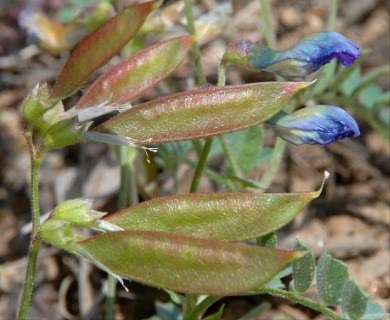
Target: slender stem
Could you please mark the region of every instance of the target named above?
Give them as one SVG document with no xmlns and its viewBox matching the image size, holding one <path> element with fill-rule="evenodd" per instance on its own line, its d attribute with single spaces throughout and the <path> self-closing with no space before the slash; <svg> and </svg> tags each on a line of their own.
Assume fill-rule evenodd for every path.
<svg viewBox="0 0 390 320">
<path fill-rule="evenodd" d="M 32 165 L 31 180 L 31 184 L 32 218 L 32 238 L 36 237 L 39 231 L 40 224 L 40 220 L 39 197 L 39 175 L 40 165 L 42 161 L 40 158 L 36 158 L 35 155 L 31 155 L 34 157 L 31 159 Z"/>
<path fill-rule="evenodd" d="M 276 43 L 275 34 L 273 30 L 271 18 L 272 16 L 268 0 L 260 0 L 262 18 L 264 23 L 264 29 L 266 42 L 269 47 L 274 48 L 276 47 Z"/>
<path fill-rule="evenodd" d="M 119 210 L 131 205 L 138 203 L 138 195 L 135 175 L 134 172 L 134 161 L 137 151 L 135 148 L 131 148 L 122 146 L 118 148 L 119 150 L 119 156 L 121 169 L 120 190 L 119 189 L 118 208 Z M 114 306 L 116 290 L 116 286 L 117 280 L 112 274 L 108 274 L 108 288 L 106 304 L 105 320 L 112 320 L 114 312 Z"/>
<path fill-rule="evenodd" d="M 370 125 L 380 134 L 388 141 L 390 142 L 390 139 L 388 127 L 386 129 L 386 126 L 381 124 L 380 122 L 373 117 L 373 115 L 361 106 L 360 105 L 356 105 L 355 104 L 354 109 L 359 115 L 363 117 L 366 122 Z"/>
<path fill-rule="evenodd" d="M 192 182 L 190 190 L 190 192 L 196 192 L 197 189 L 199 184 L 202 173 L 206 165 L 208 155 L 211 149 L 213 142 L 213 137 L 210 137 L 206 139 L 206 140 L 201 153 L 200 156 Z M 220 65 L 218 79 L 218 86 L 224 86 L 226 77 L 225 78 L 226 67 L 226 63 L 222 60 L 221 64 Z"/>
<path fill-rule="evenodd" d="M 314 301 L 299 295 L 294 292 L 291 292 L 279 289 L 269 288 L 261 288 L 256 292 L 272 295 L 272 296 L 284 298 L 293 301 L 310 308 L 330 317 L 331 319 L 338 320 L 344 320 L 336 313 L 325 306 L 317 303 Z"/>
<path fill-rule="evenodd" d="M 261 179 L 259 183 L 260 188 L 264 191 L 270 186 L 275 177 L 279 170 L 287 143 L 283 140 L 279 138 L 277 138 L 269 161 L 269 165 L 266 172 L 265 173 Z"/>
<path fill-rule="evenodd" d="M 27 140 L 29 144 L 31 165 L 31 198 L 32 220 L 32 227 L 31 240 L 26 274 L 18 317 L 19 320 L 25 319 L 31 299 L 38 254 L 40 248 L 41 242 L 37 236 L 39 231 L 40 224 L 39 193 L 39 173 L 40 165 L 43 159 L 36 150 L 30 139 L 26 133 Z"/>
<path fill-rule="evenodd" d="M 187 294 L 185 298 L 185 301 L 183 307 L 183 318 L 184 320 L 188 320 L 190 319 L 190 315 L 194 312 L 193 311 L 196 307 L 197 300 L 197 296 L 192 294 Z"/>
<path fill-rule="evenodd" d="M 238 177 L 242 177 L 242 174 L 240 169 L 230 149 L 229 142 L 226 138 L 225 136 L 219 136 L 219 141 L 221 144 L 224 154 L 229 165 L 234 175 Z"/>
<path fill-rule="evenodd" d="M 228 162 L 233 173 L 235 175 L 238 177 L 242 177 L 242 174 L 236 161 L 230 150 L 229 145 L 229 143 L 224 135 L 218 137 L 227 161 Z M 218 80 L 218 86 L 224 86 L 226 82 L 226 69 L 227 65 L 223 58 L 222 60 L 219 67 Z"/>
<path fill-rule="evenodd" d="M 269 161 L 269 166 L 266 172 L 262 178 L 259 184 L 264 191 L 268 188 L 274 179 L 276 175 L 279 170 L 286 146 L 286 142 L 279 138 L 276 138 L 276 142 Z M 266 43 L 270 48 L 276 48 L 276 41 L 275 34 L 273 30 L 271 19 L 271 12 L 268 0 L 260 0 L 262 17 L 264 22 L 264 28 Z M 282 78 L 276 77 L 277 80 L 282 80 Z"/>
<path fill-rule="evenodd" d="M 213 137 L 208 137 L 205 142 L 199 158 L 199 161 L 194 174 L 190 189 L 190 192 L 196 192 L 199 185 L 200 179 L 204 168 L 206 164 L 208 155 L 211 149 L 213 141 Z M 197 77 L 198 83 L 202 86 L 206 84 L 206 80 L 202 70 L 199 48 L 196 41 L 192 45 L 192 51 Z M 190 0 L 184 0 L 187 23 L 188 32 L 192 35 L 196 35 L 195 27 L 192 13 L 192 9 L 191 5 Z"/>
<path fill-rule="evenodd" d="M 218 86 L 224 86 L 226 83 L 226 70 L 227 66 L 226 62 L 222 59 L 222 60 L 219 67 L 218 78 Z"/>
<path fill-rule="evenodd" d="M 216 182 L 217 183 L 226 186 L 229 190 L 234 191 L 238 191 L 237 187 L 228 179 L 224 179 L 220 174 L 213 170 L 207 167 L 205 167 L 203 171 L 204 174 Z M 180 160 L 185 163 L 194 168 L 198 167 L 197 166 L 197 163 L 184 157 L 180 157 Z"/>
<path fill-rule="evenodd" d="M 114 306 L 116 291 L 116 284 L 117 280 L 116 279 L 113 275 L 109 274 L 108 273 L 107 284 L 108 284 L 106 301 L 105 314 L 105 320 L 109 320 L 113 319 L 114 311 Z"/>
<path fill-rule="evenodd" d="M 198 163 L 191 183 L 190 192 L 196 192 L 198 188 L 200 180 L 203 170 L 206 165 L 208 155 L 211 149 L 213 141 L 213 136 L 206 139 L 203 148 L 200 154 Z M 202 70 L 200 54 L 199 48 L 196 40 L 191 47 L 197 76 L 198 84 L 202 86 L 206 85 L 206 79 Z M 192 9 L 191 5 L 190 0 L 184 0 L 187 23 L 188 32 L 192 35 L 196 36 L 196 32 L 192 13 Z M 185 299 L 185 303 L 183 305 L 183 313 L 184 317 L 191 313 L 196 304 L 197 297 L 193 295 L 186 295 Z"/>
<path fill-rule="evenodd" d="M 28 309 L 31 299 L 35 273 L 38 254 L 40 248 L 41 242 L 39 238 L 34 238 L 31 242 L 29 253 L 27 268 L 21 302 L 19 309 L 18 320 L 22 320 L 26 319 Z"/>
<path fill-rule="evenodd" d="M 119 147 L 119 155 L 121 171 L 120 187 L 119 194 L 118 205 L 118 209 L 123 209 L 129 205 L 133 205 L 138 203 L 138 195 L 135 176 L 134 177 L 134 172 L 133 163 L 137 152 L 135 148 L 131 148 L 124 146 Z"/>
<path fill-rule="evenodd" d="M 331 0 L 330 3 L 328 21 L 328 29 L 330 30 L 334 30 L 336 25 L 337 11 L 337 0 Z"/>
<path fill-rule="evenodd" d="M 202 70 L 201 62 L 201 58 L 199 48 L 196 41 L 192 44 L 191 48 L 195 66 L 196 70 L 196 73 L 199 85 L 203 86 L 206 85 L 206 79 Z M 191 5 L 190 0 L 184 0 L 185 6 L 185 11 L 186 15 L 188 32 L 192 35 L 196 36 L 196 32 L 192 13 L 192 9 Z"/>
<path fill-rule="evenodd" d="M 136 148 L 127 148 L 128 168 L 129 168 L 128 183 L 128 194 L 129 196 L 128 201 L 128 205 L 135 205 L 139 203 L 139 197 L 138 193 L 137 180 L 136 178 L 134 162 L 139 150 Z"/>
<path fill-rule="evenodd" d="M 210 137 L 206 139 L 206 140 L 203 147 L 202 152 L 199 159 L 192 181 L 190 189 L 190 192 L 196 192 L 199 185 L 200 179 L 207 162 L 207 158 L 212 146 L 213 142 L 213 137 Z"/>
<path fill-rule="evenodd" d="M 203 145 L 201 141 L 199 140 L 192 140 L 192 145 L 194 149 L 197 154 L 198 158 L 200 156 L 202 149 Z"/>
<path fill-rule="evenodd" d="M 206 312 L 209 307 L 217 301 L 221 299 L 223 297 L 208 296 L 208 297 L 204 299 L 195 307 L 190 315 L 186 318 L 183 320 L 197 320 Z"/>
</svg>

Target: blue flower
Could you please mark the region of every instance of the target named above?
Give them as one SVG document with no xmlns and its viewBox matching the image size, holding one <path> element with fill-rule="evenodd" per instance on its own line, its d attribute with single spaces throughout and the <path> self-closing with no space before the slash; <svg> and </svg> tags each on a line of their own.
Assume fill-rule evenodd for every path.
<svg viewBox="0 0 390 320">
<path fill-rule="evenodd" d="M 296 145 L 305 144 L 318 144 L 325 145 L 333 142 L 337 140 L 349 137 L 355 138 L 360 135 L 359 127 L 356 122 L 347 112 L 340 108 L 335 106 L 319 105 L 321 106 L 307 107 L 290 114 L 281 111 L 270 119 L 265 122 L 267 125 L 271 126 L 279 137 L 287 141 Z"/>
<path fill-rule="evenodd" d="M 338 59 L 340 63 L 347 67 L 351 66 L 356 59 L 360 57 L 359 47 L 355 44 L 337 32 L 331 31 L 322 31 L 309 36 L 305 38 L 289 49 L 282 51 L 275 50 L 260 44 L 255 43 L 249 40 L 239 40 L 229 44 L 224 57 L 225 61 L 236 64 L 255 70 L 262 70 L 269 71 L 284 77 L 303 77 L 316 71 L 322 66 L 334 59 Z"/>
</svg>

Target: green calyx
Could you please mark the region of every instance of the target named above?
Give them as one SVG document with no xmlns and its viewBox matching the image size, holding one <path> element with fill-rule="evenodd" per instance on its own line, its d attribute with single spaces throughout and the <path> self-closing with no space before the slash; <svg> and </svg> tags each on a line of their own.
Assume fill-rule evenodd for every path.
<svg viewBox="0 0 390 320">
<path fill-rule="evenodd" d="M 42 151 L 59 148 L 74 144 L 82 141 L 82 136 L 88 127 L 88 123 L 80 125 L 73 109 L 66 111 L 61 101 L 55 104 L 48 102 L 48 92 L 46 84 L 42 86 L 37 85 L 27 97 L 22 106 L 22 112 L 25 124 L 26 135 L 31 136 L 31 143 Z"/>
</svg>

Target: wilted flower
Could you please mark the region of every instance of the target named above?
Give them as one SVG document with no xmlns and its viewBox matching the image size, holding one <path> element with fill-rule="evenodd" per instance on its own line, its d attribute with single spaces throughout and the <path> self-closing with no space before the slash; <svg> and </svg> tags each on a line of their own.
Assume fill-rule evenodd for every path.
<svg viewBox="0 0 390 320">
<path fill-rule="evenodd" d="M 360 135 L 360 131 L 356 122 L 347 112 L 340 108 L 333 106 L 321 105 L 319 106 L 309 107 L 301 109 L 291 114 L 286 113 L 282 111 L 277 114 L 273 117 L 264 123 L 271 126 L 279 137 L 287 141 L 296 145 L 305 144 L 318 144 L 325 145 L 344 138 L 351 137 L 355 138 Z"/>
<path fill-rule="evenodd" d="M 331 31 L 322 31 L 309 36 L 305 38 L 289 49 L 282 51 L 274 50 L 261 44 L 255 43 L 249 40 L 239 40 L 229 44 L 224 56 L 224 61 L 239 65 L 254 70 L 262 70 L 269 71 L 284 77 L 303 77 L 316 71 L 322 66 L 328 63 L 335 58 L 346 67 L 351 66 L 356 59 L 360 57 L 359 47 L 355 44 L 337 32 Z"/>
</svg>

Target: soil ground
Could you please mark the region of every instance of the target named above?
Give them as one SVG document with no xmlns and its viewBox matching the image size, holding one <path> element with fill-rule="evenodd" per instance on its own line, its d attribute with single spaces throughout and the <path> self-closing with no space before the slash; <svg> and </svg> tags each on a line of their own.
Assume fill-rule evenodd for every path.
<svg viewBox="0 0 390 320">
<path fill-rule="evenodd" d="M 312 247 L 317 256 L 326 251 L 348 264 L 352 278 L 389 312 L 390 308 L 390 255 L 389 250 L 390 202 L 390 148 L 387 141 L 354 112 L 352 107 L 347 109 L 358 119 L 362 134 L 358 139 L 338 142 L 328 146 L 289 146 L 281 169 L 269 191 L 287 192 L 316 190 L 320 183 L 324 169 L 332 173 L 321 196 L 310 204 L 298 218 L 279 233 L 280 247 L 291 248 L 296 236 Z M 53 56 L 36 45 L 28 43 L 25 34 L 17 26 L 16 19 L 21 10 L 29 6 L 34 6 L 54 16 L 66 1 L 58 0 L 49 5 L 44 1 L 18 1 L 0 2 L 0 319 L 14 319 L 25 271 L 29 239 L 28 224 L 30 220 L 29 189 L 29 154 L 24 137 L 19 107 L 24 97 L 36 84 L 46 82 L 52 87 L 68 54 Z M 82 314 L 85 319 L 100 319 L 104 308 L 104 293 L 106 275 L 85 261 L 48 246 L 43 246 L 39 259 L 33 296 L 29 314 L 30 319 L 77 319 Z M 42 167 L 40 202 L 42 212 L 49 212 L 59 201 L 82 195 L 98 199 L 96 203 L 97 209 L 114 212 L 117 196 L 119 171 L 114 148 L 96 144 L 90 144 L 49 152 Z M 372 50 L 363 64 L 364 73 L 389 62 L 389 8 L 386 0 L 340 0 L 336 29 L 363 48 Z M 259 1 L 233 1 L 233 10 L 226 24 L 217 25 L 215 32 L 209 29 L 201 41 L 202 63 L 209 83 L 216 84 L 218 63 L 229 40 L 244 38 L 262 42 L 264 38 Z M 272 0 L 273 24 L 277 33 L 278 47 L 284 50 L 305 35 L 326 29 L 328 8 L 328 1 Z M 221 300 L 225 303 L 224 320 L 236 319 L 263 302 L 270 302 L 270 308 L 257 319 L 326 319 L 321 315 L 283 300 L 261 296 L 245 298 L 233 297 Z M 145 319 L 155 314 L 154 300 L 168 301 L 168 296 L 162 291 L 135 283 L 128 283 L 130 294 L 119 288 L 115 309 L 115 319 Z M 250 73 L 238 68 L 228 70 L 228 83 L 238 83 L 273 80 L 271 75 Z M 175 73 L 172 78 L 182 88 L 189 88 L 195 81 L 195 75 L 190 58 Z M 198 16 L 223 9 L 223 2 L 214 0 L 194 1 L 194 14 Z M 183 14 L 173 21 L 177 26 L 162 34 L 145 36 L 144 41 L 151 44 L 162 38 L 184 30 L 180 25 L 184 18 Z M 188 190 L 192 169 L 183 164 L 178 171 L 179 188 L 184 191 Z M 173 182 L 161 173 L 155 180 L 158 186 L 154 191 L 161 194 L 168 193 Z M 145 101 L 166 93 L 167 86 L 159 85 L 141 98 Z M 209 180 L 204 179 L 200 190 L 211 191 L 216 187 Z M 390 89 L 389 77 L 377 80 L 382 89 Z M 264 167 L 250 173 L 254 177 L 260 174 Z M 74 100 L 66 102 L 70 107 Z"/>
</svg>

